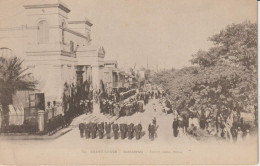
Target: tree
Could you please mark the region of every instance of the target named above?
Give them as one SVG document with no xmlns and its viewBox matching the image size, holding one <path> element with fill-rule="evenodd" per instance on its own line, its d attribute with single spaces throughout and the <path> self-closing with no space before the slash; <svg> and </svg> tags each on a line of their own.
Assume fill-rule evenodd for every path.
<svg viewBox="0 0 260 166">
<path fill-rule="evenodd" d="M 13 102 L 12 98 L 16 91 L 21 90 L 35 90 L 37 82 L 35 81 L 30 77 L 31 73 L 28 72 L 28 68 L 23 69 L 25 68 L 22 67 L 23 61 L 22 59 L 14 56 L 10 57 L 0 57 L 0 102 L 2 106 L 3 110 L 2 126 L 4 126 L 8 127 L 9 123 L 9 110 L 8 105 L 12 104 Z"/>
<path fill-rule="evenodd" d="M 216 115 L 216 111 L 222 111 L 228 114 L 231 111 L 245 111 L 247 106 L 257 105 L 257 24 L 253 24 L 249 22 L 244 22 L 240 24 L 233 24 L 228 26 L 218 34 L 216 34 L 209 38 L 215 45 L 207 51 L 199 50 L 193 57 L 191 61 L 194 66 L 188 67 L 173 71 L 169 70 L 160 72 L 153 75 L 153 81 L 158 84 L 162 85 L 170 97 L 174 108 L 178 110 L 186 110 L 186 109 L 203 111 L 209 109 Z"/>
</svg>

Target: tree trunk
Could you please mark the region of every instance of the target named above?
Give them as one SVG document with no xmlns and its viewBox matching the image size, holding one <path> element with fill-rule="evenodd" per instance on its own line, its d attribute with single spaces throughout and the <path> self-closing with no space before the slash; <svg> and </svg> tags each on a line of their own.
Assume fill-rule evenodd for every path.
<svg viewBox="0 0 260 166">
<path fill-rule="evenodd" d="M 8 128 L 9 124 L 9 111 L 8 104 L 6 104 L 2 103 L 3 112 L 1 116 L 2 116 L 1 119 L 2 119 L 1 126 L 1 130 L 4 132 L 6 132 Z"/>
</svg>

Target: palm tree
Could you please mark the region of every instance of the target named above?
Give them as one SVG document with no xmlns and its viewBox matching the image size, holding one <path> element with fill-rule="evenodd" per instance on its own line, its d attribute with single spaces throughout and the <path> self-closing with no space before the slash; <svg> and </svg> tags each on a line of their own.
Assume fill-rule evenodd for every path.
<svg viewBox="0 0 260 166">
<path fill-rule="evenodd" d="M 29 75 L 32 74 L 27 72 L 28 68 L 23 68 L 22 66 L 23 60 L 20 58 L 13 56 L 9 57 L 0 57 L 0 103 L 2 106 L 2 111 L 3 109 L 2 116 L 2 129 L 8 127 L 9 123 L 9 110 L 8 105 L 12 104 L 13 102 L 12 98 L 16 91 L 21 90 L 35 90 L 37 82 L 32 80 Z"/>
</svg>

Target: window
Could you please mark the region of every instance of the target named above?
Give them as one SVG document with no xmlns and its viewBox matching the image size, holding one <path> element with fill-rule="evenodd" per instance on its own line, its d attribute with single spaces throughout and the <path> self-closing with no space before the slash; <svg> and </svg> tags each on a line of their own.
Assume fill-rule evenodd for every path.
<svg viewBox="0 0 260 166">
<path fill-rule="evenodd" d="M 49 41 L 49 30 L 48 26 L 47 21 L 43 21 L 45 20 L 41 21 L 38 23 L 38 43 L 41 44 L 48 43 Z"/>
<path fill-rule="evenodd" d="M 65 44 L 65 35 L 64 31 L 66 27 L 66 24 L 64 20 L 62 23 L 62 43 Z"/>
</svg>

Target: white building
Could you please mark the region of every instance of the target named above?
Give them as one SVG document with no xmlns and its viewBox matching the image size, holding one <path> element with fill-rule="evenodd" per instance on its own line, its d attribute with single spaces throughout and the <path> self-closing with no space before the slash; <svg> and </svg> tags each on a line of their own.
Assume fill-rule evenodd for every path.
<svg viewBox="0 0 260 166">
<path fill-rule="evenodd" d="M 0 47 L 7 47 L 13 50 L 17 54 L 24 54 L 26 65 L 29 67 L 35 78 L 39 83 L 38 87 L 39 91 L 45 94 L 45 104 L 49 101 L 57 101 L 57 103 L 62 103 L 62 96 L 65 82 L 70 85 L 87 80 L 92 81 L 92 88 L 97 91 L 100 87 L 100 83 L 103 77 L 105 50 L 102 46 L 95 46 L 91 45 L 91 28 L 93 24 L 87 18 L 72 20 L 69 19 L 70 10 L 65 4 L 60 1 L 50 0 L 46 0 L 36 4 L 28 4 L 24 6 L 26 17 L 24 24 L 18 27 L 0 28 Z"/>
</svg>

